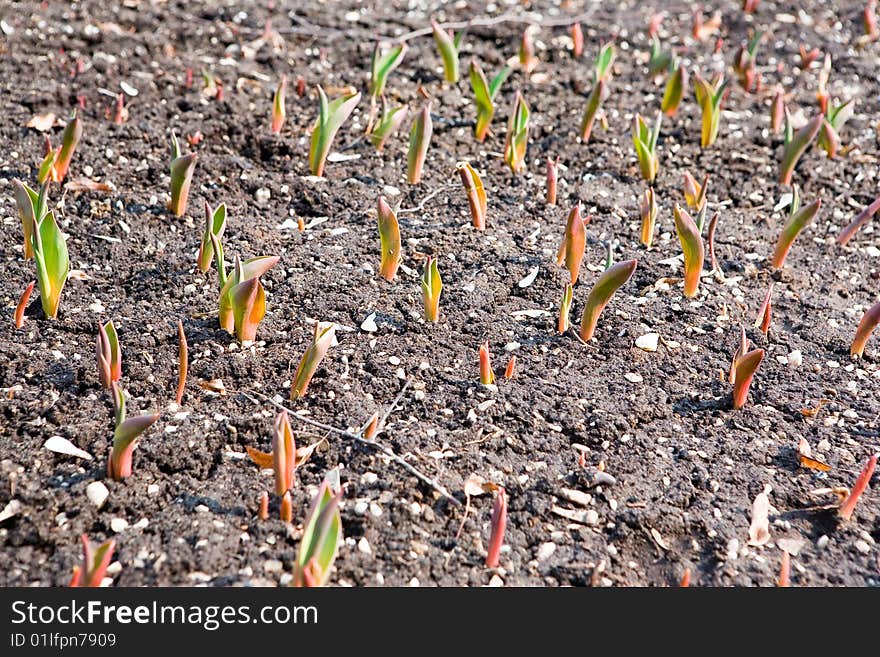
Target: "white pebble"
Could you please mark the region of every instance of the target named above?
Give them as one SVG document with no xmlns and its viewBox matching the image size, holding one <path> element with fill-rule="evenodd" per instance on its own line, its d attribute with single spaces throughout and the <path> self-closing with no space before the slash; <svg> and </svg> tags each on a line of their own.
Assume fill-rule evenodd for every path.
<svg viewBox="0 0 880 657">
<path fill-rule="evenodd" d="M 86 494 L 88 499 L 96 508 L 100 509 L 105 503 L 109 495 L 109 491 L 105 485 L 99 481 L 90 483 L 86 488 Z"/>
</svg>

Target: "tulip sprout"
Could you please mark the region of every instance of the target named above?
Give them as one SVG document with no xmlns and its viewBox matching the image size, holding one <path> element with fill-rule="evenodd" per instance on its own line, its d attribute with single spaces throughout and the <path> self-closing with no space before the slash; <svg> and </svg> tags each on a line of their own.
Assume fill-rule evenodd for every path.
<svg viewBox="0 0 880 657">
<path fill-rule="evenodd" d="M 482 385 L 487 386 L 494 385 L 495 381 L 495 375 L 492 369 L 491 362 L 491 357 L 488 339 L 479 347 L 479 360 L 480 382 Z"/>
<path fill-rule="evenodd" d="M 383 95 L 389 74 L 400 65 L 408 48 L 406 44 L 402 42 L 388 48 L 379 40 L 375 46 L 371 60 L 370 95 L 373 102 Z"/>
<path fill-rule="evenodd" d="M 331 322 L 316 322 L 312 341 L 304 353 L 299 363 L 291 388 L 291 399 L 295 400 L 305 396 L 310 382 L 321 362 L 335 339 L 335 332 L 336 324 Z"/>
<path fill-rule="evenodd" d="M 218 240 L 222 237 L 226 227 L 227 211 L 227 206 L 222 202 L 216 209 L 212 211 L 207 201 L 205 203 L 205 214 L 206 220 L 197 260 L 198 269 L 203 273 L 207 273 L 210 268 L 211 262 L 214 258 L 212 234 Z"/>
<path fill-rule="evenodd" d="M 486 562 L 486 567 L 491 568 L 497 568 L 499 564 L 500 553 L 503 544 L 507 521 L 507 499 L 504 487 L 498 487 L 494 501 L 490 527 L 490 536 Z"/>
<path fill-rule="evenodd" d="M 408 155 L 407 182 L 411 184 L 417 184 L 421 182 L 422 172 L 433 130 L 433 126 L 430 111 L 431 105 L 429 101 L 422 109 L 414 121 L 410 134 Z"/>
<path fill-rule="evenodd" d="M 756 349 L 746 353 L 735 361 L 734 368 L 734 376 L 733 409 L 740 409 L 745 405 L 754 375 L 762 361 L 765 353 L 763 349 Z"/>
<path fill-rule="evenodd" d="M 582 317 L 579 335 L 581 340 L 588 342 L 592 337 L 601 314 L 615 292 L 628 281 L 636 269 L 637 261 L 633 259 L 617 263 L 604 271 L 594 285 L 589 294 Z"/>
<path fill-rule="evenodd" d="M 509 120 L 504 155 L 505 161 L 514 173 L 519 173 L 525 169 L 525 158 L 528 141 L 528 135 L 530 112 L 529 108 L 520 92 L 517 91 L 512 112 Z"/>
<path fill-rule="evenodd" d="M 694 297 L 697 293 L 704 260 L 704 247 L 699 228 L 687 212 L 676 203 L 674 210 L 674 216 L 675 224 L 684 255 L 684 293 L 686 297 Z"/>
<path fill-rule="evenodd" d="M 687 93 L 688 81 L 688 74 L 683 64 L 679 64 L 669 79 L 665 88 L 663 98 L 661 104 L 661 111 L 668 116 L 674 116 L 684 95 Z"/>
<path fill-rule="evenodd" d="M 294 571 L 293 585 L 299 587 L 316 587 L 323 586 L 329 577 L 331 567 L 337 554 L 339 543 L 343 540 L 339 504 L 342 494 L 341 490 L 334 494 L 330 487 L 329 481 L 326 477 L 321 485 L 306 517 Z"/>
<path fill-rule="evenodd" d="M 803 229 L 812 222 L 821 207 L 821 198 L 806 206 L 800 208 L 797 186 L 793 186 L 792 199 L 789 212 L 789 217 L 779 236 L 773 256 L 770 263 L 774 268 L 781 269 L 793 242 Z"/>
<path fill-rule="evenodd" d="M 271 131 L 274 133 L 280 133 L 286 117 L 285 98 L 287 86 L 287 77 L 283 75 L 275 92 L 273 97 Z"/>
<path fill-rule="evenodd" d="M 611 79 L 612 67 L 615 55 L 615 49 L 613 44 L 607 43 L 600 50 L 595 63 L 593 86 L 586 105 L 580 128 L 581 140 L 585 143 L 589 141 L 595 119 L 602 103 L 608 94 L 607 86 Z"/>
<path fill-rule="evenodd" d="M 370 138 L 371 142 L 378 152 L 382 152 L 388 139 L 397 132 L 407 116 L 408 110 L 406 105 L 390 108 L 384 96 L 382 98 L 382 113 L 379 122 L 372 130 L 370 134 Z"/>
<path fill-rule="evenodd" d="M 489 83 L 481 68 L 475 60 L 471 60 L 469 71 L 469 77 L 474 94 L 477 111 L 477 116 L 475 130 L 475 137 L 479 142 L 483 142 L 488 132 L 490 124 L 495 112 L 494 101 L 500 88 L 511 72 L 511 68 L 504 66 Z"/>
<path fill-rule="evenodd" d="M 133 451 L 140 435 L 159 419 L 159 413 L 138 415 L 130 418 L 126 418 L 125 392 L 114 382 L 112 388 L 115 412 L 115 427 L 112 448 L 107 466 L 108 476 L 117 481 L 130 476 L 132 472 L 132 461 Z"/>
<path fill-rule="evenodd" d="M 353 112 L 360 100 L 362 94 L 355 92 L 329 101 L 322 87 L 318 85 L 319 101 L 319 114 L 312 131 L 309 155 L 309 168 L 312 175 L 320 177 L 324 175 L 324 169 L 333 139 L 342 125 Z"/>
<path fill-rule="evenodd" d="M 396 274 L 402 258 L 401 240 L 398 221 L 396 215 L 385 199 L 380 196 L 377 211 L 381 256 L 380 275 L 389 282 L 393 280 Z"/>
<path fill-rule="evenodd" d="M 441 56 L 446 81 L 455 84 L 459 81 L 459 51 L 464 31 L 459 32 L 453 36 L 433 19 L 431 21 L 433 36 L 436 44 Z"/>
<path fill-rule="evenodd" d="M 484 186 L 481 179 L 474 168 L 468 162 L 460 162 L 456 167 L 461 179 L 467 195 L 472 221 L 472 225 L 479 230 L 484 230 L 486 226 L 487 202 Z"/>
<path fill-rule="evenodd" d="M 82 565 L 74 567 L 73 573 L 69 587 L 85 587 L 96 588 L 101 586 L 112 558 L 115 548 L 115 543 L 114 539 L 109 539 L 97 546 L 93 545 L 86 534 L 82 534 L 81 539 L 83 550 L 83 558 Z"/>
<path fill-rule="evenodd" d="M 659 159 L 657 153 L 657 147 L 662 121 L 662 113 L 658 112 L 654 125 L 651 128 L 641 115 L 637 113 L 633 122 L 632 137 L 642 177 L 649 182 L 653 182 L 656 177 L 659 167 Z"/>
<path fill-rule="evenodd" d="M 656 204 L 655 193 L 653 187 L 649 186 L 645 193 L 640 207 L 641 227 L 641 232 L 640 241 L 646 248 L 650 249 L 652 245 L 655 228 L 656 218 L 658 214 L 658 209 Z"/>
<path fill-rule="evenodd" d="M 421 280 L 421 284 L 423 295 L 424 316 L 425 321 L 436 322 L 439 320 L 439 304 L 443 286 L 442 281 L 437 264 L 437 259 L 429 255 L 426 261 Z"/>
<path fill-rule="evenodd" d="M 714 143 L 717 138 L 720 124 L 721 107 L 725 94 L 727 83 L 721 76 L 717 76 L 710 84 L 697 73 L 695 77 L 695 94 L 702 113 L 701 147 L 706 148 Z"/>
<path fill-rule="evenodd" d="M 117 332 L 111 319 L 105 324 L 98 324 L 97 350 L 97 359 L 99 379 L 103 388 L 110 389 L 114 383 L 120 381 L 122 372 L 121 349 Z"/>
<path fill-rule="evenodd" d="M 581 206 L 579 202 L 570 212 L 567 219 L 563 241 L 557 254 L 557 263 L 560 265 L 564 264 L 570 275 L 570 282 L 572 286 L 576 284 L 585 251 L 586 239 L 586 224 L 589 223 L 590 217 L 582 218 L 581 213 Z"/>
<path fill-rule="evenodd" d="M 880 321 L 880 301 L 869 308 L 864 314 L 859 324 L 854 338 L 850 348 L 850 353 L 853 358 L 861 358 L 868 340 Z"/>
<path fill-rule="evenodd" d="M 782 163 L 779 182 L 787 185 L 791 183 L 791 178 L 797 163 L 812 142 L 817 136 L 825 120 L 824 116 L 820 114 L 812 119 L 797 131 L 786 144 L 783 152 Z"/>
</svg>

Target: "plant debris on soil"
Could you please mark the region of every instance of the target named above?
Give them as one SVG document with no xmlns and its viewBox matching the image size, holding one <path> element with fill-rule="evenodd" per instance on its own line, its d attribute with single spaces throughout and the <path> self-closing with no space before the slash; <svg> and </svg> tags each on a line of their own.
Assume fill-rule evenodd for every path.
<svg viewBox="0 0 880 657">
<path fill-rule="evenodd" d="M 816 490 L 852 486 L 869 457 L 880 449 L 880 343 L 869 341 L 862 360 L 851 360 L 848 350 L 863 312 L 877 301 L 880 234 L 869 222 L 843 247 L 834 238 L 878 194 L 878 42 L 861 43 L 863 1 L 771 3 L 746 16 L 737 0 L 707 3 L 705 19 L 721 11 L 721 27 L 705 42 L 691 38 L 692 6 L 685 2 L 267 2 L 0 2 L 0 195 L 3 223 L 3 321 L 0 330 L 0 585 L 65 586 L 81 559 L 80 535 L 116 542 L 108 574 L 118 586 L 290 584 L 306 512 L 326 473 L 339 468 L 343 541 L 328 583 L 335 585 L 677 586 L 685 576 L 692 586 L 774 586 L 789 553 L 791 586 L 876 586 L 880 581 L 880 515 L 875 477 L 848 522 Z M 72 271 L 55 321 L 45 319 L 35 293 L 17 330 L 12 319 L 21 293 L 34 277 L 33 261 L 25 261 L 12 181 L 35 182 L 46 133 L 57 143 L 70 112 L 79 105 L 84 129 L 64 187 L 53 186 L 49 201 L 68 240 Z M 646 190 L 630 139 L 634 114 L 654 120 L 666 82 L 647 75 L 650 17 L 662 10 L 658 39 L 692 71 L 731 78 L 716 143 L 700 149 L 700 110 L 690 87 L 673 117 L 664 116 L 657 149 L 657 229 L 651 250 L 640 245 L 639 209 Z M 817 112 L 816 92 L 825 53 L 834 62 L 828 88 L 834 102 L 857 99 L 836 159 L 813 145 L 800 160 L 793 178 L 804 204 L 822 199 L 820 214 L 796 239 L 781 270 L 769 265 L 789 209 L 779 202 L 792 188 L 777 183 L 784 138 L 770 129 L 770 107 L 779 83 L 798 128 Z M 204 223 L 203 204 L 227 204 L 226 258 L 277 254 L 281 260 L 262 277 L 268 311 L 252 344 L 242 344 L 218 326 L 216 266 L 203 275 L 195 265 Z M 114 427 L 111 395 L 100 385 L 95 356 L 97 325 L 112 319 L 118 333 L 129 414 L 161 413 L 134 450 L 132 476 L 118 482 L 105 476 Z M 713 247 L 719 270 L 704 269 L 696 298 L 683 297 L 681 248 L 672 219 L 687 170 L 700 182 L 708 174 L 708 215 L 720 213 Z M 273 489 L 272 472 L 250 460 L 247 450 L 270 451 L 277 403 L 289 408 L 297 448 L 316 446 L 296 472 L 292 524 L 279 520 L 279 499 L 270 493 L 269 519 L 258 520 L 261 492 Z M 391 107 L 407 103 L 410 114 L 379 154 L 368 139 L 370 59 L 376 38 L 405 39 L 409 49 L 384 90 Z M 475 106 L 466 67 L 474 57 L 490 79 L 515 55 L 529 24 L 537 65 L 529 76 L 516 66 L 495 99 L 496 112 L 485 143 L 474 140 Z M 317 84 L 333 99 L 355 88 L 364 96 L 333 142 L 323 180 L 308 175 L 309 138 L 318 110 Z M 587 217 L 585 260 L 573 292 L 571 332 L 556 334 L 558 307 L 570 273 L 555 262 L 569 212 L 580 201 Z M 587 344 L 575 336 L 584 303 L 610 256 L 615 263 L 637 258 L 639 266 L 609 302 Z M 198 157 L 187 212 L 178 219 L 167 210 L 171 131 Z M 382 279 L 375 209 L 380 195 L 397 209 L 404 255 L 394 282 Z M 580 143 L 580 124 L 600 45 L 613 40 L 618 54 L 589 143 Z M 728 374 L 743 324 L 752 347 L 765 350 L 743 409 L 733 410 Z M 336 337 L 302 398 L 290 400 L 290 384 L 318 321 L 336 323 Z M 503 156 L 508 118 L 517 91 L 531 108 L 525 172 L 513 175 Z M 406 183 L 408 134 L 429 96 L 433 131 L 420 185 Z M 458 84 L 446 83 L 429 20 L 465 28 Z M 475 230 L 456 165 L 463 160 L 480 172 L 488 200 L 485 230 Z M 746 93 L 730 70 L 737 49 L 759 30 L 758 91 Z M 443 284 L 439 322 L 424 322 L 420 280 L 427 257 L 436 257 Z M 486 568 L 494 493 L 506 491 L 507 521 L 499 568 Z M 178 407 L 178 319 L 189 344 L 189 379 Z M 273 93 L 287 75 L 286 120 L 279 134 L 270 131 Z M 558 205 L 544 202 L 546 158 L 559 158 Z M 479 347 L 488 340 L 496 381 L 480 385 Z M 772 282 L 772 314 L 768 335 L 752 325 Z M 355 440 L 372 415 L 389 412 L 371 443 Z M 584 54 L 572 57 L 571 23 L 583 27 Z M 805 69 L 799 52 L 803 44 L 824 55 Z M 115 122 L 120 92 L 126 114 Z M 501 376 L 515 355 L 513 377 Z"/>
</svg>

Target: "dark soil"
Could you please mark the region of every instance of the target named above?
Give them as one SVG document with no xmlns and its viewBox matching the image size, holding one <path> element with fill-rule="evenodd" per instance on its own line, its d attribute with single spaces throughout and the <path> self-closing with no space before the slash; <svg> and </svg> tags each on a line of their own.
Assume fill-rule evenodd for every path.
<svg viewBox="0 0 880 657">
<path fill-rule="evenodd" d="M 802 540 L 791 571 L 794 585 L 878 585 L 879 497 L 869 488 L 850 523 L 840 523 L 810 490 L 850 484 L 879 443 L 880 350 L 870 342 L 863 361 L 850 362 L 848 347 L 863 310 L 876 301 L 880 237 L 868 226 L 844 249 L 833 243 L 837 230 L 877 194 L 877 44 L 857 50 L 862 2 L 761 2 L 756 15 L 744 18 L 734 0 L 723 2 L 722 54 L 692 39 L 687 3 L 587 3 L 585 56 L 574 61 L 567 44 L 566 15 L 576 15 L 581 2 L 550 9 L 547 3 L 419 3 L 273 3 L 91 2 L 0 4 L 0 97 L 4 320 L 0 332 L 0 509 L 15 499 L 21 511 L 0 524 L 0 585 L 65 585 L 80 556 L 79 535 L 117 539 L 115 585 L 273 585 L 290 581 L 304 511 L 326 471 L 338 466 L 346 489 L 342 512 L 345 537 L 331 582 L 342 585 L 487 585 L 570 585 L 675 585 L 688 567 L 695 585 L 773 585 L 779 573 L 781 539 Z M 389 79 L 388 94 L 418 108 L 420 83 L 433 98 L 434 132 L 422 185 L 405 184 L 407 123 L 381 156 L 361 140 L 369 107 L 365 98 L 333 148 L 358 158 L 328 163 L 325 182 L 307 178 L 308 136 L 317 111 L 315 85 L 366 88 L 372 39 L 424 28 L 432 14 L 443 20 L 465 20 L 509 10 L 545 23 L 537 36 L 540 65 L 530 81 L 516 71 L 501 91 L 492 134 L 482 146 L 473 140 L 470 84 L 445 85 L 431 36 L 412 39 L 404 63 Z M 316 319 L 342 326 L 305 399 L 287 405 L 338 428 L 354 428 L 391 404 L 407 378 L 412 381 L 378 439 L 465 502 L 464 483 L 473 473 L 506 487 L 510 521 L 499 572 L 484 568 L 492 496 L 474 497 L 467 513 L 375 451 L 295 422 L 298 444 L 327 440 L 298 472 L 293 528 L 281 523 L 274 498 L 269 522 L 256 520 L 257 498 L 273 479 L 244 457 L 245 447 L 269 450 L 275 409 L 238 393 L 255 390 L 283 401 Z M 659 236 L 650 252 L 639 245 L 638 206 L 643 189 L 629 133 L 634 111 L 653 116 L 663 90 L 646 75 L 648 18 L 663 6 L 663 44 L 681 49 L 688 67 L 721 71 L 753 28 L 767 31 L 758 59 L 765 93 L 748 96 L 734 83 L 715 146 L 699 149 L 699 113 L 690 91 L 676 117 L 663 121 L 658 181 Z M 22 330 L 13 329 L 12 311 L 35 266 L 24 260 L 10 181 L 35 179 L 44 137 L 24 124 L 37 113 L 67 116 L 82 95 L 86 129 L 69 175 L 113 183 L 112 193 L 54 191 L 73 266 L 88 278 L 68 281 L 58 321 L 47 321 L 34 300 Z M 769 132 L 769 101 L 776 82 L 784 84 L 796 122 L 814 113 L 818 63 L 804 73 L 797 52 L 802 41 L 832 55 L 831 96 L 857 99 L 856 113 L 842 133 L 849 152 L 833 161 L 812 147 L 794 175 L 805 200 L 823 199 L 820 216 L 795 243 L 782 272 L 767 264 L 786 211 L 772 211 L 785 188 L 776 183 L 782 139 Z M 216 274 L 195 269 L 204 202 L 229 204 L 226 257 L 280 254 L 281 262 L 264 277 L 269 311 L 253 346 L 243 347 L 218 327 Z M 579 199 L 591 215 L 585 263 L 571 316 L 576 323 L 612 240 L 615 259 L 639 258 L 634 278 L 610 302 L 589 345 L 555 333 L 557 305 L 567 273 L 553 262 L 567 211 Z M 130 409 L 163 413 L 135 451 L 133 476 L 121 483 L 104 478 L 112 430 L 111 402 L 98 383 L 94 352 L 96 322 L 112 318 L 120 333 Z M 673 257 L 681 252 L 671 219 L 685 173 L 710 174 L 709 207 L 721 213 L 716 245 L 723 278 L 704 276 L 697 300 L 685 300 Z M 619 47 L 607 110 L 608 127 L 582 145 L 576 135 L 598 45 L 614 36 Z M 170 132 L 202 136 L 188 216 L 176 220 L 166 212 Z M 378 239 L 371 211 L 381 193 L 400 205 L 406 267 L 392 285 L 378 277 Z M 517 48 L 523 21 L 471 28 L 464 39 L 462 70 L 473 55 L 492 75 Z M 766 353 L 744 410 L 733 412 L 726 374 L 742 322 Z M 516 89 L 533 109 L 527 173 L 514 177 L 502 160 L 506 120 Z M 472 229 L 454 164 L 468 158 L 485 174 L 491 216 L 485 233 Z M 444 286 L 439 324 L 423 323 L 419 274 L 426 254 L 438 255 Z M 752 500 L 771 485 L 771 542 L 748 547 Z M 179 317 L 190 340 L 190 379 L 181 409 L 173 407 Z M 282 73 L 291 77 L 287 125 L 279 137 L 268 131 L 272 89 Z M 565 167 L 558 208 L 543 202 L 545 158 L 559 155 Z M 497 392 L 479 385 L 477 349 L 488 338 L 499 378 Z M 822 476 L 799 466 L 795 447 L 802 436 L 834 469 Z M 123 81 L 136 89 L 124 126 L 104 117 Z M 769 339 L 750 327 L 770 281 L 776 281 Z M 50 436 L 63 436 L 95 457 L 85 461 L 43 449 Z M 203 96 L 199 72 L 204 67 L 223 80 L 223 100 Z M 86 497 L 85 488 L 100 479 L 111 493 L 100 511 Z M 591 526 L 561 518 L 553 508 L 596 511 Z M 256 43 L 268 18 L 284 39 L 281 47 Z M 653 330 L 663 338 L 654 354 L 635 347 L 635 339 Z M 587 510 L 563 499 L 563 488 L 591 495 Z M 598 466 L 617 479 L 612 486 L 592 486 Z M 209 393 L 199 382 L 222 379 L 226 394 Z M 499 376 L 514 353 L 517 375 L 509 382 Z M 517 286 L 535 265 L 541 268 L 532 286 Z M 359 327 L 372 312 L 379 330 L 370 334 Z M 306 79 L 307 96 L 294 94 L 296 76 Z M 196 71 L 194 88 L 184 89 L 186 68 Z M 800 411 L 830 399 L 812 419 Z"/>
</svg>

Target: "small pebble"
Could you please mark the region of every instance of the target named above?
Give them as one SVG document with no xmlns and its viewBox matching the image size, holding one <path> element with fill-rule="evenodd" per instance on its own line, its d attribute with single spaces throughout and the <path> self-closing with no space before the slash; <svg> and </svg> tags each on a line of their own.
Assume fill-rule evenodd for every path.
<svg viewBox="0 0 880 657">
<path fill-rule="evenodd" d="M 109 496 L 109 491 L 105 485 L 99 481 L 90 483 L 86 488 L 86 495 L 90 502 L 98 509 L 102 508 Z"/>
<path fill-rule="evenodd" d="M 546 542 L 541 545 L 538 550 L 537 555 L 537 559 L 539 562 L 548 559 L 555 551 L 557 547 L 555 543 L 550 542 Z"/>
<path fill-rule="evenodd" d="M 110 520 L 110 526 L 111 530 L 115 533 L 120 533 L 126 530 L 129 525 L 128 521 L 122 518 L 117 517 Z"/>
</svg>

